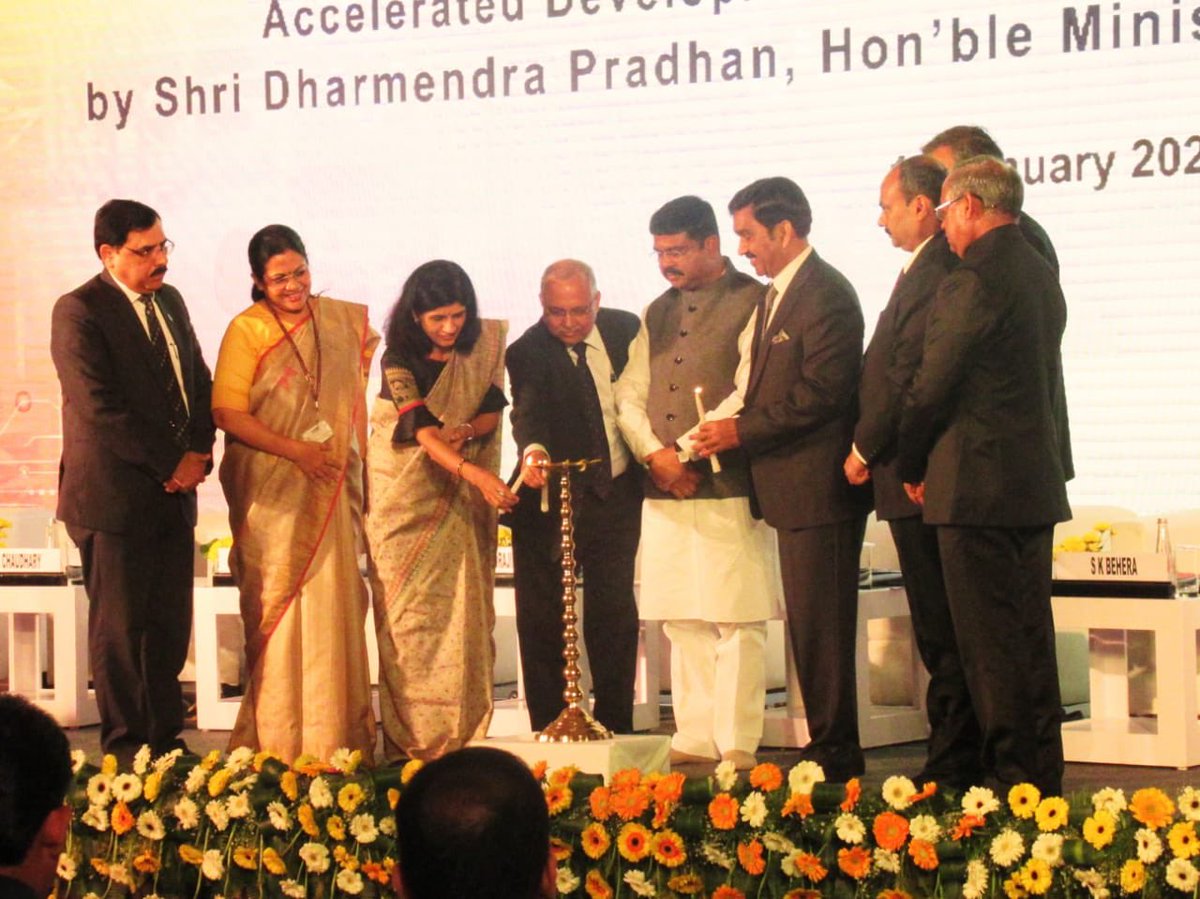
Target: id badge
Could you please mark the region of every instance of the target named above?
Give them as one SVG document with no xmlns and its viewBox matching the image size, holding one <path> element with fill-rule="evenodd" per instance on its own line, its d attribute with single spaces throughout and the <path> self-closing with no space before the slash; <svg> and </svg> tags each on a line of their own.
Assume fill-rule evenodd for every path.
<svg viewBox="0 0 1200 899">
<path fill-rule="evenodd" d="M 304 432 L 300 439 L 306 442 L 324 443 L 331 438 L 334 434 L 332 427 L 326 421 L 322 419 Z"/>
</svg>

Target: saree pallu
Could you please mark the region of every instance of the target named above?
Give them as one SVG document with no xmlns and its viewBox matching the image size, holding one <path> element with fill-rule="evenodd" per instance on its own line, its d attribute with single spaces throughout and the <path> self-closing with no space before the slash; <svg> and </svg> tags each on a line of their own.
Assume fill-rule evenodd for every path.
<svg viewBox="0 0 1200 899">
<path fill-rule="evenodd" d="M 249 682 L 229 744 L 273 751 L 289 762 L 304 753 L 327 761 L 337 748 L 360 749 L 369 764 L 373 757 L 376 736 L 364 631 L 369 596 L 357 565 L 362 533 L 363 465 L 357 436 L 367 364 L 379 337 L 368 327 L 366 307 L 316 296 L 313 300 L 322 353 L 318 412 L 293 347 L 282 334 L 260 359 L 250 391 L 250 413 L 270 430 L 298 439 L 322 418 L 332 427 L 332 457 L 346 462 L 335 482 L 313 482 L 292 461 L 248 446 L 228 436 L 219 475 L 227 499 L 232 533 L 231 567 L 240 592 Z M 317 372 L 317 356 L 311 319 L 292 328 L 291 336 L 309 371 Z"/>
<path fill-rule="evenodd" d="M 404 369 L 387 369 L 392 399 L 376 399 L 372 412 L 368 467 L 370 499 L 367 532 L 372 558 L 372 588 L 380 657 L 380 697 L 386 761 L 406 756 L 428 761 L 485 736 L 491 719 L 494 648 L 493 586 L 497 535 L 497 513 L 470 484 L 434 463 L 416 441 L 393 444 L 392 435 L 403 412 L 421 400 L 447 429 L 473 418 L 491 384 L 502 388 L 506 322 L 483 320 L 481 336 L 468 355 L 455 352 L 426 396 L 420 397 L 411 373 Z M 500 468 L 500 428 L 463 446 L 462 455 L 469 461 L 494 473 Z"/>
</svg>

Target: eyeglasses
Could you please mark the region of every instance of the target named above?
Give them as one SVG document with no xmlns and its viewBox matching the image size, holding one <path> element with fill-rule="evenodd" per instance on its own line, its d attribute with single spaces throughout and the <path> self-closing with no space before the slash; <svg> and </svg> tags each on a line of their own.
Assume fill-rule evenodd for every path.
<svg viewBox="0 0 1200 899">
<path fill-rule="evenodd" d="M 148 259 L 159 251 L 169 256 L 176 246 L 169 238 L 160 243 L 138 248 L 132 248 L 124 245 L 120 248 L 127 251 L 131 254 L 143 259 Z"/>
<path fill-rule="evenodd" d="M 266 283 L 275 287 L 283 287 L 294 280 L 299 282 L 309 274 L 309 269 L 305 264 L 290 273 L 282 274 L 271 276 L 266 279 Z"/>
<path fill-rule="evenodd" d="M 694 246 L 677 246 L 668 248 L 661 250 L 655 249 L 650 252 L 660 259 L 664 259 L 675 261 L 682 259 L 693 253 L 698 248 Z"/>
<path fill-rule="evenodd" d="M 934 211 L 937 219 L 940 222 L 944 221 L 948 209 L 955 203 L 965 198 L 968 194 L 964 193 L 935 207 Z"/>
</svg>

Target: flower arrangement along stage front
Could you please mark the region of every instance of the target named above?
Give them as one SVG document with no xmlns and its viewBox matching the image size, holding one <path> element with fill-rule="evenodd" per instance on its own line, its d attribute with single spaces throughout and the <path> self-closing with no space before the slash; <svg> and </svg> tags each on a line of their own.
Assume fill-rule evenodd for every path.
<svg viewBox="0 0 1200 899">
<path fill-rule="evenodd" d="M 1040 796 L 1036 788 L 1022 783 L 1001 797 L 980 786 L 961 794 L 896 776 L 865 793 L 859 782 L 828 784 L 819 766 L 803 761 L 787 771 L 762 763 L 744 776 L 725 763 L 707 778 L 620 771 L 606 784 L 599 776 L 535 765 L 548 804 L 560 895 L 580 897 L 704 897 L 708 899 L 816 899 L 820 897 L 1052 897 L 1197 896 L 1200 792 L 1187 786 L 1174 798 L 1153 787 L 1126 794 L 1111 788 L 1071 799 Z M 419 762 L 397 769 L 365 770 L 357 753 L 340 752 L 328 763 L 304 757 L 289 766 L 268 754 L 242 749 L 201 758 L 174 753 L 152 760 L 144 749 L 129 772 L 118 772 L 111 756 L 97 768 L 75 754 L 75 779 L 69 799 L 75 813 L 55 895 L 79 897 L 287 897 L 388 896 L 396 855 L 392 809 Z"/>
</svg>

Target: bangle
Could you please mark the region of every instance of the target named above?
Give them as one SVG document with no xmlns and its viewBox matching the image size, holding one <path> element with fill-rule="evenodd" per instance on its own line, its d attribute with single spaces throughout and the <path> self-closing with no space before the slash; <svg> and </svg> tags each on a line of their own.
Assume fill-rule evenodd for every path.
<svg viewBox="0 0 1200 899">
<path fill-rule="evenodd" d="M 462 476 L 462 470 L 464 466 L 468 461 L 463 455 L 459 461 L 455 470 L 455 476 L 461 478 Z"/>
<path fill-rule="evenodd" d="M 475 439 L 476 433 L 474 426 L 469 422 L 465 422 L 460 426 L 469 429 L 470 433 L 465 439 L 468 441 Z"/>
</svg>

